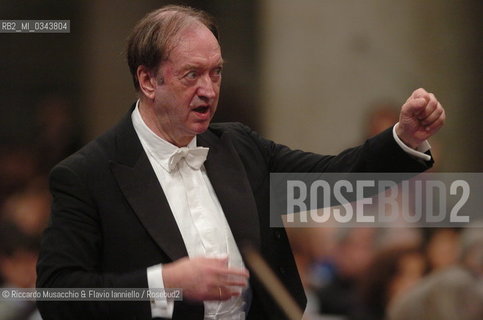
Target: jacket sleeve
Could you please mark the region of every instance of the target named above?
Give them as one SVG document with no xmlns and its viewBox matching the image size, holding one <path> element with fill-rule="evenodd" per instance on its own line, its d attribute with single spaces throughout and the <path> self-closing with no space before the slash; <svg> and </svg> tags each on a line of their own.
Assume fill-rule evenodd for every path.
<svg viewBox="0 0 483 320">
<path fill-rule="evenodd" d="M 271 172 L 421 172 L 430 168 L 433 164 L 433 160 L 425 161 L 416 158 L 408 154 L 397 144 L 392 134 L 392 127 L 377 135 L 365 141 L 362 145 L 347 149 L 336 155 L 321 155 L 309 152 L 304 152 L 300 150 L 293 150 L 288 147 L 263 138 L 246 126 L 242 126 L 243 129 L 258 146 L 263 154 Z"/>
<path fill-rule="evenodd" d="M 51 221 L 42 238 L 41 249 L 37 266 L 37 288 L 148 288 L 146 269 L 137 270 L 132 272 L 115 274 L 111 273 L 104 273 L 101 267 L 102 245 L 102 233 L 98 213 L 82 177 L 67 166 L 59 165 L 52 172 L 50 178 L 50 187 L 53 198 Z M 122 319 L 134 318 L 134 314 L 143 313 L 149 315 L 149 303 L 117 302 L 92 301 L 88 302 L 57 302 L 46 301 L 37 303 L 43 319 L 106 319 L 119 314 Z"/>
</svg>

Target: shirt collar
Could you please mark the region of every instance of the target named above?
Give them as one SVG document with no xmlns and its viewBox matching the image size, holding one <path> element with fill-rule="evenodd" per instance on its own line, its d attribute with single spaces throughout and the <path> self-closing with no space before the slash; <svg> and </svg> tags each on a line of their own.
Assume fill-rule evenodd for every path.
<svg viewBox="0 0 483 320">
<path fill-rule="evenodd" d="M 169 172 L 169 167 L 168 162 L 170 157 L 179 147 L 175 146 L 164 139 L 155 134 L 146 124 L 142 118 L 139 110 L 139 106 L 140 100 L 137 100 L 135 109 L 134 109 L 131 116 L 134 128 L 146 152 L 150 154 L 150 156 L 157 160 L 165 170 Z M 197 144 L 196 135 L 190 142 L 187 146 L 189 148 L 194 148 Z"/>
</svg>

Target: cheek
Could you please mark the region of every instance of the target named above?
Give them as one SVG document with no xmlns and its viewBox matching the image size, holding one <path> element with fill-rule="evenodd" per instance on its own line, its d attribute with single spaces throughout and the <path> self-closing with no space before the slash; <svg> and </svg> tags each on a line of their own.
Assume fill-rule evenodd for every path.
<svg viewBox="0 0 483 320">
<path fill-rule="evenodd" d="M 189 107 L 192 103 L 196 103 L 197 95 L 197 88 L 194 88 L 190 87 L 188 88 L 184 88 L 180 94 L 181 98 L 182 96 L 183 103 L 187 105 Z"/>
</svg>

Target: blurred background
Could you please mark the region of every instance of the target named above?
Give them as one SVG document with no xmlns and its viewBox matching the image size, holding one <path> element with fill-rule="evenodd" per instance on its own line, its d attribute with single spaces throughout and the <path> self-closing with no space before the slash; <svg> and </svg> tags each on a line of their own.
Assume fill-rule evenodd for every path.
<svg viewBox="0 0 483 320">
<path fill-rule="evenodd" d="M 124 53 L 126 38 L 136 22 L 149 11 L 166 4 L 184 4 L 205 10 L 215 16 L 220 27 L 222 49 L 225 62 L 222 90 L 216 121 L 242 121 L 272 140 L 294 147 L 325 154 L 337 153 L 383 130 L 396 122 L 399 108 L 415 89 L 423 87 L 436 95 L 447 111 L 447 124 L 431 142 L 437 163 L 435 172 L 481 172 L 483 168 L 482 116 L 483 98 L 482 2 L 475 0 L 365 0 L 310 0 L 114 1 L 0 0 L 0 19 L 54 19 L 71 20 L 71 32 L 67 34 L 0 34 L 0 283 L 6 287 L 31 287 L 35 280 L 35 265 L 39 237 L 47 223 L 50 212 L 50 197 L 47 186 L 47 176 L 52 166 L 116 123 L 136 99 Z M 390 306 L 396 305 L 397 315 L 417 311 L 412 302 L 393 303 L 395 296 L 417 283 L 423 285 L 414 301 L 420 301 L 436 281 L 422 281 L 433 275 L 459 280 L 451 283 L 478 290 L 470 285 L 475 274 L 481 276 L 483 261 L 481 237 L 458 229 L 416 230 L 329 229 L 289 229 L 289 235 L 309 298 L 308 314 L 323 314 L 325 319 L 384 319 Z M 0 303 L 0 319 L 27 319 L 36 316 L 33 306 L 13 306 Z M 448 309 L 438 319 L 480 319 L 483 302 L 477 298 L 469 301 L 471 314 L 451 318 Z M 427 319 L 414 313 L 400 319 Z M 449 292 L 463 297 L 459 286 Z M 418 310 L 424 314 L 424 304 Z"/>
</svg>

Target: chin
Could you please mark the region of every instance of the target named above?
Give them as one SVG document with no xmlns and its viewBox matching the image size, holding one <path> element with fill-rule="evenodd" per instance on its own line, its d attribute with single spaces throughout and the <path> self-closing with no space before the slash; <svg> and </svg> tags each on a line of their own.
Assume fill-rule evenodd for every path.
<svg viewBox="0 0 483 320">
<path fill-rule="evenodd" d="M 193 126 L 192 125 L 191 131 L 196 135 L 204 133 L 207 129 L 208 130 L 210 122 L 206 122 L 208 123 L 198 123 Z"/>
</svg>

